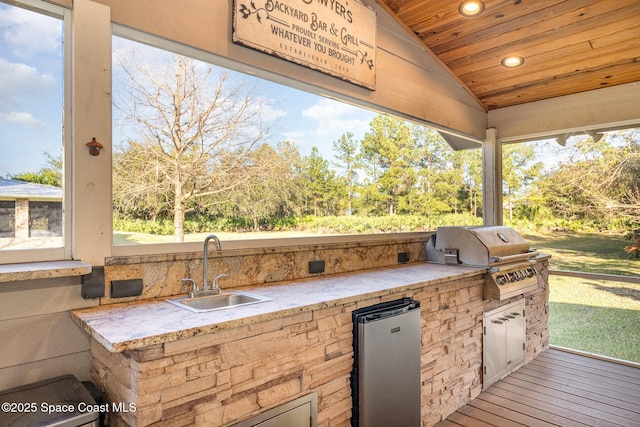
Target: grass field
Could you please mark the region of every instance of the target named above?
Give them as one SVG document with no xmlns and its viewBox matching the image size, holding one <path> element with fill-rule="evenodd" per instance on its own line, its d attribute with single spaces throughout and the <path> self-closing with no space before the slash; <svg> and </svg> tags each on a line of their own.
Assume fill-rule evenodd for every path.
<svg viewBox="0 0 640 427">
<path fill-rule="evenodd" d="M 620 282 L 581 279 L 568 277 L 550 276 L 550 335 L 552 344 L 616 358 L 640 363 L 640 285 Z M 619 235 L 583 233 L 556 232 L 550 233 L 524 235 L 526 239 L 541 252 L 551 254 L 551 269 L 605 273 L 629 276 L 640 276 L 640 261 L 628 259 L 623 247 L 630 242 Z"/>
</svg>

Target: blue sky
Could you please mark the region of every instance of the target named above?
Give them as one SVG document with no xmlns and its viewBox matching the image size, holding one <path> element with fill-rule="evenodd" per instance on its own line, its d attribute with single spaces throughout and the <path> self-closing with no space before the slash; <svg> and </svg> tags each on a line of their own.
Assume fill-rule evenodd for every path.
<svg viewBox="0 0 640 427">
<path fill-rule="evenodd" d="M 45 164 L 43 153 L 47 152 L 57 157 L 61 151 L 62 141 L 61 133 L 62 113 L 62 71 L 63 59 L 61 53 L 63 30 L 61 20 L 37 14 L 15 7 L 0 3 L 0 176 L 4 177 L 9 173 L 16 173 L 31 170 L 37 170 Z"/>
<path fill-rule="evenodd" d="M 332 155 L 331 144 L 347 132 L 351 132 L 359 139 L 369 130 L 369 125 L 377 113 L 338 101 L 322 97 L 251 76 L 227 70 L 233 82 L 241 82 L 250 87 L 255 87 L 257 97 L 264 103 L 263 116 L 272 131 L 268 142 L 275 143 L 287 140 L 295 143 L 303 155 L 309 154 L 313 146 L 317 146 L 325 158 L 329 159 Z M 134 49 L 136 55 L 144 56 L 147 62 L 160 61 L 157 48 L 116 37 L 113 42 L 114 58 L 124 54 L 128 58 L 134 56 L 128 49 Z M 118 73 L 120 68 L 114 65 L 114 84 L 123 79 Z M 115 129 L 114 134 L 114 143 L 118 144 L 126 136 L 117 134 Z M 114 96 L 118 96 L 118 89 L 114 87 Z"/>
<path fill-rule="evenodd" d="M 61 151 L 62 141 L 62 59 L 63 26 L 61 20 L 0 3 L 0 177 L 21 172 L 34 172 L 46 165 L 45 152 L 57 157 Z M 270 141 L 275 142 L 285 140 L 294 141 L 303 155 L 308 154 L 313 146 L 318 146 L 326 159 L 331 157 L 332 142 L 339 139 L 342 134 L 351 131 L 359 139 L 369 128 L 369 124 L 376 114 L 370 111 L 269 82 L 261 79 L 257 84 L 257 90 L 267 106 L 266 113 L 273 131 Z M 118 143 L 122 136 L 114 133 L 114 143 Z M 241 74 L 237 78 L 255 79 Z M 118 42 L 114 42 L 115 50 L 119 47 Z"/>
</svg>

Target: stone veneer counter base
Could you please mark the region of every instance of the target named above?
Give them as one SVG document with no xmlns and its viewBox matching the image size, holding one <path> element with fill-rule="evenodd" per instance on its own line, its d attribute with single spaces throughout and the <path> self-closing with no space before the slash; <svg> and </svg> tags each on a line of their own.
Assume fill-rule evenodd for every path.
<svg viewBox="0 0 640 427">
<path fill-rule="evenodd" d="M 244 286 L 240 290 L 261 295 L 273 300 L 256 304 L 201 313 L 194 313 L 165 302 L 166 298 L 102 306 L 73 311 L 72 318 L 97 341 L 111 352 L 121 352 L 211 333 L 217 331 L 294 315 L 298 313 L 357 302 L 449 281 L 481 274 L 487 269 L 475 267 L 452 266 L 425 262 L 370 270 L 282 282 L 268 285 Z M 223 289 L 228 292 L 234 289 Z"/>
<path fill-rule="evenodd" d="M 538 259 L 536 268 L 539 272 L 537 289 L 505 301 L 483 300 L 484 268 L 477 268 L 420 263 L 309 278 L 241 288 L 274 299 L 270 302 L 205 313 L 192 313 L 161 300 L 151 300 L 103 306 L 74 312 L 74 319 L 91 333 L 92 379 L 116 409 L 135 407 L 134 411 L 114 410 L 106 414 L 112 427 L 131 426 L 177 427 L 182 426 L 230 426 L 312 393 L 317 395 L 317 427 L 347 427 L 351 426 L 352 406 L 350 378 L 353 367 L 353 310 L 406 296 L 421 301 L 421 415 L 423 427 L 433 426 L 481 393 L 482 385 L 483 312 L 524 298 L 526 313 L 526 341 L 525 364 L 548 347 L 548 259 Z"/>
</svg>

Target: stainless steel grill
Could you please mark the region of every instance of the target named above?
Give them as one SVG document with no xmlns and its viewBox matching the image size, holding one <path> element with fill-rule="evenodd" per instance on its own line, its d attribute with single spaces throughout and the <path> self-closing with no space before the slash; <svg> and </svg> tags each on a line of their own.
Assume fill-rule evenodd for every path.
<svg viewBox="0 0 640 427">
<path fill-rule="evenodd" d="M 538 252 L 531 248 L 527 241 L 514 230 L 505 226 L 486 226 L 484 227 L 439 227 L 427 244 L 427 257 L 429 261 L 451 264 L 459 264 L 471 266 L 487 267 L 489 271 L 485 276 L 485 283 L 483 295 L 485 299 L 502 300 L 537 289 L 538 273 L 535 267 Z"/>
</svg>

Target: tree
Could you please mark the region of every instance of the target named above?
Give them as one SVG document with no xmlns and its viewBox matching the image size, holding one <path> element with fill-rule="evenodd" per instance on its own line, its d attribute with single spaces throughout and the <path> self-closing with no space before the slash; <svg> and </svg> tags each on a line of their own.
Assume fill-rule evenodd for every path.
<svg viewBox="0 0 640 427">
<path fill-rule="evenodd" d="M 112 180 L 114 199 L 114 211 L 137 218 L 155 220 L 159 218 L 170 217 L 172 213 L 172 205 L 173 190 L 170 182 L 166 177 L 164 156 L 159 147 L 130 140 L 122 148 L 114 150 L 113 157 L 113 176 Z"/>
<path fill-rule="evenodd" d="M 631 227 L 640 225 L 640 131 L 636 129 L 610 135 L 599 141 L 595 141 L 588 137 L 574 142 L 570 156 L 547 174 L 541 184 L 546 202 L 556 215 L 565 218 L 589 219 L 599 222 L 603 220 L 625 219 Z"/>
<path fill-rule="evenodd" d="M 457 188 L 456 200 L 462 207 L 466 206 L 466 210 L 472 215 L 478 217 L 482 209 L 481 201 L 482 187 L 482 159 L 480 150 L 466 150 L 453 153 L 452 168 L 449 177 Z"/>
<path fill-rule="evenodd" d="M 530 186 L 541 174 L 543 166 L 542 162 L 538 161 L 534 148 L 530 145 L 524 144 L 506 145 L 503 150 L 502 163 L 502 170 L 504 187 L 509 215 L 509 219 L 513 221 L 513 216 L 514 208 L 519 204 L 525 204 Z"/>
<path fill-rule="evenodd" d="M 336 214 L 338 210 L 338 203 L 339 183 L 334 172 L 329 167 L 329 162 L 322 157 L 317 147 L 313 147 L 309 156 L 303 157 L 302 168 L 302 173 L 305 186 L 306 199 L 311 202 L 313 215 L 318 216 Z"/>
<path fill-rule="evenodd" d="M 44 155 L 46 158 L 46 165 L 36 172 L 25 172 L 7 176 L 11 179 L 26 182 L 48 185 L 58 187 L 62 187 L 62 160 L 61 156 L 56 159 L 51 156 L 51 154 L 45 152 Z"/>
<path fill-rule="evenodd" d="M 353 212 L 352 201 L 357 184 L 358 178 L 357 170 L 358 166 L 357 155 L 359 146 L 357 141 L 353 140 L 353 132 L 348 132 L 341 136 L 339 140 L 333 142 L 333 148 L 336 153 L 334 157 L 337 161 L 334 162 L 335 165 L 342 169 L 347 200 L 347 205 L 346 214 L 350 216 Z"/>
<path fill-rule="evenodd" d="M 440 135 L 434 130 L 423 126 L 413 125 L 411 131 L 416 144 L 417 153 L 416 157 L 417 177 L 417 184 L 419 191 L 419 196 L 418 200 L 419 206 L 418 212 L 427 216 L 455 210 L 455 203 L 452 207 L 450 194 L 455 194 L 456 190 L 447 176 L 451 166 L 452 152 Z"/>
<path fill-rule="evenodd" d="M 415 171 L 412 166 L 412 159 L 415 154 L 415 144 L 409 126 L 401 120 L 387 116 L 378 115 L 374 118 L 371 124 L 371 130 L 367 132 L 362 140 L 360 158 L 364 168 L 371 180 L 366 193 L 374 202 L 379 201 L 384 204 L 386 214 L 392 215 L 396 214 L 402 198 L 409 194 L 415 182 Z"/>
<path fill-rule="evenodd" d="M 270 144 L 263 144 L 251 153 L 249 162 L 244 165 L 242 173 L 246 178 L 232 193 L 230 207 L 234 214 L 251 218 L 254 232 L 261 228 L 260 220 L 276 215 L 282 217 L 295 215 L 298 203 L 299 187 L 299 177 L 296 169 L 299 162 L 299 154 L 294 145 L 288 142 L 282 142 L 274 149 Z"/>
<path fill-rule="evenodd" d="M 239 172 L 249 159 L 254 146 L 269 133 L 262 123 L 262 103 L 252 90 L 245 88 L 243 83 L 231 83 L 227 76 L 212 66 L 184 56 L 172 55 L 165 57 L 162 66 L 148 64 L 139 54 L 131 53 L 121 57 L 119 64 L 128 79 L 125 84 L 127 92 L 114 99 L 116 110 L 127 119 L 134 134 L 114 155 L 114 203 L 125 206 L 141 199 L 152 216 L 167 212 L 173 217 L 176 242 L 184 241 L 184 218 L 187 211 L 195 209 L 195 200 L 199 201 L 198 209 L 205 209 L 224 202 L 229 191 L 242 183 L 245 178 Z"/>
</svg>

